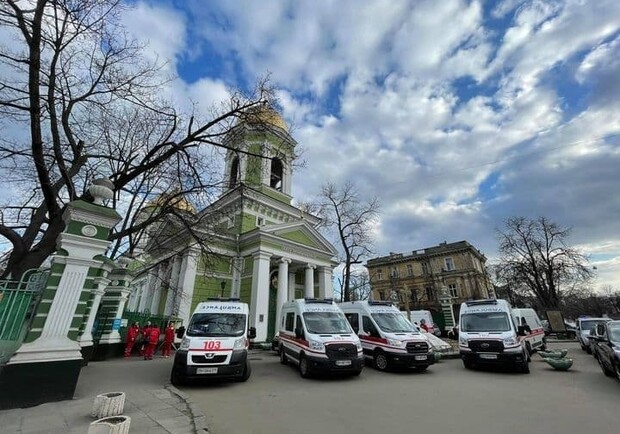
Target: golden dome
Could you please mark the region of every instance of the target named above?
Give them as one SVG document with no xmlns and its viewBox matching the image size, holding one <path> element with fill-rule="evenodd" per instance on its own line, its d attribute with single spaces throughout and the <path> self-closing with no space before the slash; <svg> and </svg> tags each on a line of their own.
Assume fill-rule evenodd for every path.
<svg viewBox="0 0 620 434">
<path fill-rule="evenodd" d="M 283 119 L 277 111 L 266 105 L 261 105 L 250 108 L 245 114 L 241 121 L 242 122 L 246 122 L 251 125 L 256 124 L 263 124 L 275 126 L 288 132 L 288 127 Z"/>
<path fill-rule="evenodd" d="M 194 206 L 186 199 L 182 196 L 174 197 L 170 197 L 173 195 L 163 193 L 156 199 L 148 204 L 147 206 L 161 207 L 166 206 L 172 207 L 180 210 L 194 214 L 196 213 Z"/>
</svg>

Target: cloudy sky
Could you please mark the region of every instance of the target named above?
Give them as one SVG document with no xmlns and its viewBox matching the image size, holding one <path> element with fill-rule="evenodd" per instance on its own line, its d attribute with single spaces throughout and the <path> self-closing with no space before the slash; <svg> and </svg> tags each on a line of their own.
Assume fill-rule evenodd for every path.
<svg viewBox="0 0 620 434">
<path fill-rule="evenodd" d="M 376 255 L 416 250 L 446 241 L 468 240 L 492 259 L 497 255 L 494 231 L 509 216 L 545 217 L 574 228 L 570 241 L 590 256 L 598 274 L 596 285 L 610 284 L 620 291 L 620 2 L 616 0 L 476 1 L 455 0 L 383 1 L 306 0 L 302 1 L 181 1 L 151 0 L 131 2 L 134 9 L 126 14 L 128 26 L 137 37 L 149 41 L 153 54 L 169 60 L 167 69 L 178 76 L 170 91 L 179 102 L 188 97 L 209 104 L 226 98 L 230 88 L 248 88 L 268 72 L 278 94 L 283 113 L 303 151 L 306 167 L 295 173 L 293 195 L 299 200 L 313 199 L 324 181 L 354 181 L 364 197 L 379 196 L 383 212 L 376 228 Z"/>
</svg>

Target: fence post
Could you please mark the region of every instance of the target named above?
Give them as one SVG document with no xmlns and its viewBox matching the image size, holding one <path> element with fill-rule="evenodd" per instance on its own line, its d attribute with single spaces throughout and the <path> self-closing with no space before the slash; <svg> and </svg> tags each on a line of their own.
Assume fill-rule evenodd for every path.
<svg viewBox="0 0 620 434">
<path fill-rule="evenodd" d="M 77 339 L 80 326 L 83 322 L 92 283 L 91 269 L 101 267 L 101 260 L 95 258 L 105 253 L 109 245 L 108 237 L 110 231 L 121 219 L 116 211 L 102 205 L 103 199 L 110 199 L 113 194 L 113 184 L 108 180 L 96 180 L 90 190 L 95 200 L 95 204 L 80 200 L 69 202 L 63 216 L 66 227 L 57 240 L 58 250 L 52 258 L 49 278 L 36 312 L 32 327 L 23 344 L 0 372 L 0 409 L 33 406 L 46 402 L 72 399 L 82 365 L 82 357 Z"/>
</svg>

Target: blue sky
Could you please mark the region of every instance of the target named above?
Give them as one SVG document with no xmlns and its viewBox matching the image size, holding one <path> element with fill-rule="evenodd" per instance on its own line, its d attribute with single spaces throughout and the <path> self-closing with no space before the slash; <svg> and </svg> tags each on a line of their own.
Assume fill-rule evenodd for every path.
<svg viewBox="0 0 620 434">
<path fill-rule="evenodd" d="M 376 256 L 397 252 L 409 252 L 448 241 L 468 240 L 493 260 L 496 255 L 495 229 L 508 217 L 518 215 L 534 218 L 542 215 L 574 229 L 569 241 L 590 256 L 597 269 L 596 288 L 607 284 L 620 291 L 620 111 L 620 2 L 616 0 L 473 1 L 313 0 L 279 1 L 126 0 L 129 7 L 122 17 L 133 36 L 148 43 L 147 56 L 167 61 L 163 72 L 178 77 L 160 92 L 186 110 L 196 103 L 201 111 L 228 99 L 233 88 L 250 88 L 258 79 L 269 74 L 279 100 L 281 111 L 299 145 L 305 165 L 294 172 L 293 195 L 299 202 L 315 199 L 323 182 L 355 182 L 363 198 L 380 197 L 383 211 L 374 228 Z"/>
<path fill-rule="evenodd" d="M 377 255 L 411 251 L 449 241 L 468 240 L 492 259 L 496 254 L 495 228 L 511 215 L 544 216 L 574 228 L 571 241 L 590 255 L 598 270 L 597 286 L 610 284 L 620 291 L 620 196 L 617 192 L 620 181 L 620 7 L 618 0 L 476 1 L 455 0 L 385 1 L 310 0 L 294 1 L 173 1 L 135 1 L 126 15 L 127 26 L 139 38 L 149 42 L 153 55 L 170 61 L 166 70 L 179 78 L 165 91 L 182 104 L 191 99 L 206 107 L 228 97 L 231 88 L 247 88 L 269 73 L 278 93 L 281 110 L 303 152 L 306 167 L 295 172 L 293 194 L 299 201 L 313 199 L 324 181 L 354 181 L 364 197 L 379 196 L 384 208 L 375 230 Z"/>
</svg>

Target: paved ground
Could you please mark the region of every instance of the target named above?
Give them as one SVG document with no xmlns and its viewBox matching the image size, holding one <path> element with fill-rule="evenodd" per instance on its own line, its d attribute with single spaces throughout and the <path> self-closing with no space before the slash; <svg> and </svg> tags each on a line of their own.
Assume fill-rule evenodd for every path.
<svg viewBox="0 0 620 434">
<path fill-rule="evenodd" d="M 94 421 L 90 414 L 95 396 L 102 393 L 121 391 L 126 393 L 125 414 L 131 418 L 130 433 L 135 434 L 162 434 L 166 433 L 183 434 L 196 432 L 193 415 L 182 394 L 178 396 L 175 389 L 164 388 L 168 380 L 173 359 L 157 358 L 151 361 L 145 361 L 138 358 L 133 358 L 128 360 L 118 359 L 102 362 L 92 362 L 86 367 L 82 369 L 75 395 L 74 400 L 49 403 L 30 408 L 0 411 L 0 433 L 23 434 L 45 434 L 86 433 L 90 423 Z"/>
<path fill-rule="evenodd" d="M 531 365 L 530 375 L 483 371 L 465 371 L 460 360 L 446 360 L 429 368 L 426 373 L 381 373 L 368 368 L 358 378 L 302 380 L 294 368 L 280 365 L 276 356 L 269 352 L 253 354 L 253 375 L 247 383 L 228 383 L 183 387 L 183 391 L 205 412 L 211 434 L 281 434 L 352 433 L 359 434 L 428 432 L 433 433 L 483 434 L 490 433 L 520 434 L 536 432 L 548 434 L 617 434 L 620 412 L 620 383 L 603 375 L 592 357 L 582 352 L 575 343 L 551 344 L 552 348 L 568 347 L 575 362 L 572 370 L 567 372 L 554 371 L 536 355 Z"/>
</svg>

